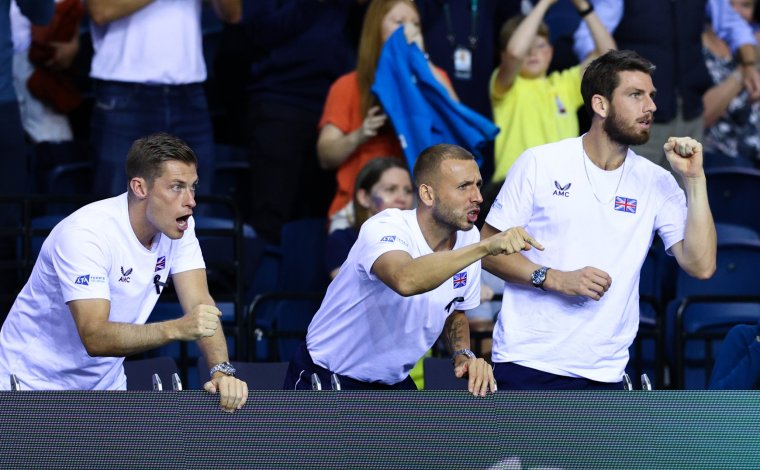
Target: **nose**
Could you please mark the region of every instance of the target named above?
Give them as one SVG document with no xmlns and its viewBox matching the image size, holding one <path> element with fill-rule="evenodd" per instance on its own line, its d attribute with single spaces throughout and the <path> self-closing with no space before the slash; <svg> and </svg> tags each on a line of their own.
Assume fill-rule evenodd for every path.
<svg viewBox="0 0 760 470">
<path fill-rule="evenodd" d="M 187 195 L 184 202 L 185 202 L 185 206 L 192 208 L 196 207 L 195 192 L 196 191 L 192 188 L 188 188 L 186 193 Z"/>
<path fill-rule="evenodd" d="M 647 100 L 646 101 L 644 110 L 645 112 L 649 112 L 653 114 L 656 110 L 657 108 L 656 104 L 654 100 L 651 96 L 647 96 Z"/>
<path fill-rule="evenodd" d="M 483 198 L 481 192 L 480 193 L 480 188 L 476 187 L 475 186 L 474 193 L 473 202 L 480 204 L 483 202 Z"/>
</svg>

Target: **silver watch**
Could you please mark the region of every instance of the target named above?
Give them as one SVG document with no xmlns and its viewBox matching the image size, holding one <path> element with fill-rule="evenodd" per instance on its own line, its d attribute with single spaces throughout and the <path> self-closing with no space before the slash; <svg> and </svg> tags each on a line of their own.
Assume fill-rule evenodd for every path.
<svg viewBox="0 0 760 470">
<path fill-rule="evenodd" d="M 210 370 L 209 374 L 212 378 L 215 372 L 220 372 L 226 375 L 234 377 L 237 372 L 235 368 L 231 363 L 227 362 L 223 362 L 213 366 Z"/>
<path fill-rule="evenodd" d="M 452 363 L 454 363 L 457 356 L 462 355 L 466 356 L 470 359 L 474 359 L 477 357 L 476 356 L 471 350 L 467 349 L 462 349 L 455 351 L 452 355 Z"/>
</svg>

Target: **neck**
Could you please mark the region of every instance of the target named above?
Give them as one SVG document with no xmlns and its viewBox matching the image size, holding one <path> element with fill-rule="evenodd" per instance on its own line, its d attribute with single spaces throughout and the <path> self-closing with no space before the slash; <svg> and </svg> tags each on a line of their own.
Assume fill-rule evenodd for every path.
<svg viewBox="0 0 760 470">
<path fill-rule="evenodd" d="M 137 239 L 145 248 L 150 249 L 157 232 L 147 221 L 145 214 L 145 201 L 136 199 L 130 194 L 128 198 L 128 212 L 130 225 Z"/>
<path fill-rule="evenodd" d="M 595 121 L 592 125 L 591 129 L 582 139 L 584 151 L 590 160 L 598 167 L 604 170 L 609 171 L 619 168 L 625 160 L 628 150 L 628 146 L 612 141 L 603 130 L 601 122 Z"/>
<path fill-rule="evenodd" d="M 452 230 L 450 226 L 443 226 L 437 222 L 432 215 L 431 211 L 425 207 L 418 207 L 417 212 L 417 220 L 424 238 L 429 246 L 435 252 L 452 250 L 456 240 L 456 230 Z"/>
</svg>

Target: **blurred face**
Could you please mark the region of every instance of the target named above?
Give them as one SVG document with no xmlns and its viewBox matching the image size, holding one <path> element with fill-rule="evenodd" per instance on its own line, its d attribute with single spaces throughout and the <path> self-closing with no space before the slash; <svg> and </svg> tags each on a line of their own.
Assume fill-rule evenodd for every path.
<svg viewBox="0 0 760 470">
<path fill-rule="evenodd" d="M 604 129 L 612 141 L 625 145 L 640 145 L 646 143 L 649 139 L 651 125 L 653 121 L 653 114 L 656 109 L 654 98 L 656 91 L 653 85 L 650 75 L 643 72 L 633 71 L 624 71 L 619 73 L 620 83 L 613 93 L 612 101 L 608 106 L 607 116 L 604 122 Z"/>
<path fill-rule="evenodd" d="M 397 28 L 406 24 L 414 25 L 418 30 L 420 26 L 420 20 L 416 11 L 407 4 L 399 2 L 395 4 L 383 19 L 381 29 L 383 43 L 387 40 Z"/>
<path fill-rule="evenodd" d="M 383 173 L 379 181 L 371 188 L 368 200 L 368 209 L 371 216 L 389 208 L 410 209 L 413 203 L 413 189 L 410 177 L 409 172 L 399 168 L 390 168 Z"/>
<path fill-rule="evenodd" d="M 446 225 L 453 229 L 466 231 L 472 228 L 477 220 L 480 210 L 480 205 L 483 201 L 480 191 L 482 180 L 477 164 L 472 160 L 461 160 L 449 159 L 443 161 L 439 169 L 439 174 L 434 184 L 435 198 L 433 206 L 433 219 L 440 224 Z"/>
<path fill-rule="evenodd" d="M 753 22 L 753 15 L 755 0 L 731 0 L 731 5 L 744 20 L 751 23 Z"/>
<path fill-rule="evenodd" d="M 528 54 L 523 62 L 520 72 L 521 76 L 528 78 L 538 78 L 544 76 L 549 67 L 552 59 L 553 49 L 548 40 L 542 36 L 536 36 L 531 47 Z"/>
<path fill-rule="evenodd" d="M 180 239 L 188 227 L 188 220 L 191 215 L 196 204 L 194 197 L 198 178 L 195 165 L 185 163 L 177 161 L 168 161 L 163 164 L 163 170 L 160 177 L 156 178 L 148 190 L 146 213 L 146 218 L 148 222 L 154 229 L 172 239 Z"/>
</svg>

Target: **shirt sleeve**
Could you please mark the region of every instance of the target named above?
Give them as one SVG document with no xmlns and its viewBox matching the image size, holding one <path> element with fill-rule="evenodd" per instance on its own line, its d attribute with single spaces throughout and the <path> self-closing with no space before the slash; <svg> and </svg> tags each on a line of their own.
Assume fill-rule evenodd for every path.
<svg viewBox="0 0 760 470">
<path fill-rule="evenodd" d="M 594 11 L 602 23 L 610 33 L 614 33 L 622 18 L 624 9 L 623 0 L 593 0 Z M 574 50 L 579 60 L 582 61 L 595 50 L 594 42 L 589 29 L 585 21 L 581 21 L 579 26 L 574 34 Z"/>
<path fill-rule="evenodd" d="M 59 231 L 55 238 L 51 240 L 50 255 L 52 265 L 58 279 L 64 302 L 83 299 L 102 299 L 111 300 L 108 276 L 110 269 L 111 255 L 107 246 L 94 231 L 84 228 L 72 226 Z"/>
<path fill-rule="evenodd" d="M 719 37 L 729 44 L 733 53 L 741 46 L 746 44 L 753 45 L 757 45 L 751 26 L 738 14 L 730 4 L 729 0 L 709 0 L 706 6 L 707 11 L 706 13 L 711 20 L 713 28 L 717 35 Z"/>
<path fill-rule="evenodd" d="M 486 223 L 501 231 L 511 227 L 527 225 L 532 215 L 533 197 L 535 185 L 536 165 L 535 157 L 531 149 L 528 149 L 518 158 L 510 169 L 503 185 L 493 203 L 486 219 Z"/>
<path fill-rule="evenodd" d="M 355 75 L 344 75 L 337 80 L 331 87 L 327 96 L 322 116 L 318 125 L 320 129 L 328 123 L 334 125 L 344 133 L 348 133 L 358 128 L 352 121 L 352 111 L 360 108 L 358 89 L 352 92 L 352 88 L 355 84 L 351 78 Z"/>
<path fill-rule="evenodd" d="M 659 210 L 655 217 L 655 228 L 662 239 L 667 252 L 670 254 L 670 248 L 677 243 L 684 239 L 687 209 L 685 194 L 678 185 L 674 177 L 668 173 L 662 176 L 657 183 L 662 186 L 663 202 Z"/>
<path fill-rule="evenodd" d="M 391 251 L 404 251 L 412 255 L 411 250 L 412 236 L 409 230 L 399 220 L 395 220 L 387 216 L 375 216 L 364 223 L 360 231 L 358 243 L 361 249 L 355 251 L 358 258 L 357 268 L 362 279 L 377 279 L 371 271 L 374 262 L 382 255 Z"/>
</svg>

